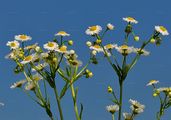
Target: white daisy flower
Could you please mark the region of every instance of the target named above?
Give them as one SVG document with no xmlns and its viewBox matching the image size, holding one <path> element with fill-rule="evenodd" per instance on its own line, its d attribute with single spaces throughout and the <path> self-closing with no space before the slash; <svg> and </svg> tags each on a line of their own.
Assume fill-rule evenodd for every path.
<svg viewBox="0 0 171 120">
<path fill-rule="evenodd" d="M 23 34 L 21 35 L 15 35 L 15 40 L 22 41 L 22 42 L 27 41 L 33 39 L 31 38 L 33 37 L 29 36 Z"/>
<path fill-rule="evenodd" d="M 108 50 L 110 49 L 113 49 L 117 47 L 117 44 L 108 44 L 103 47 Z"/>
<path fill-rule="evenodd" d="M 82 64 L 82 61 L 74 59 L 75 60 L 69 60 L 68 59 L 67 64 L 73 66 L 74 67 L 78 67 L 82 66 L 83 62 Z"/>
<path fill-rule="evenodd" d="M 123 19 L 123 20 L 129 23 L 133 23 L 137 24 L 138 22 L 138 21 L 131 17 L 126 17 L 124 18 Z"/>
<path fill-rule="evenodd" d="M 123 116 L 125 120 L 133 120 L 132 115 L 131 113 L 123 113 Z"/>
<path fill-rule="evenodd" d="M 44 49 L 46 49 L 52 51 L 56 49 L 57 47 L 58 49 L 58 44 L 55 42 L 49 42 L 45 44 L 44 45 Z"/>
<path fill-rule="evenodd" d="M 134 52 L 140 54 L 140 55 L 148 56 L 150 54 L 150 52 L 145 50 L 145 49 L 143 49 L 141 50 L 141 48 L 134 48 Z M 141 50 L 141 51 L 140 51 Z"/>
<path fill-rule="evenodd" d="M 114 26 L 110 23 L 107 24 L 107 29 L 112 30 L 114 29 Z"/>
<path fill-rule="evenodd" d="M 21 60 L 21 64 L 26 64 L 32 62 L 33 62 L 39 58 L 36 54 L 31 54 L 33 55 L 26 56 L 23 60 L 22 62 Z"/>
<path fill-rule="evenodd" d="M 113 114 L 119 110 L 119 106 L 117 105 L 108 105 L 110 106 L 106 106 L 106 110 L 111 113 Z"/>
<path fill-rule="evenodd" d="M 130 47 L 126 45 L 121 45 L 123 46 L 118 46 L 120 47 L 116 46 L 115 48 L 118 52 L 124 55 L 127 55 L 133 52 L 134 52 L 135 47 L 134 49 L 134 47 Z"/>
<path fill-rule="evenodd" d="M 60 31 L 54 35 L 57 36 L 64 36 L 62 37 L 66 36 L 70 36 L 70 34 L 69 34 L 64 31 Z"/>
<path fill-rule="evenodd" d="M 164 36 L 169 35 L 168 31 L 167 30 L 164 26 L 155 26 L 155 30 L 160 33 Z"/>
<path fill-rule="evenodd" d="M 96 50 L 98 52 L 103 52 L 103 49 L 98 45 L 94 45 L 89 47 L 91 48 L 89 49 Z"/>
<path fill-rule="evenodd" d="M 85 33 L 88 35 L 92 35 L 99 34 L 100 31 L 101 33 L 102 27 L 98 25 L 96 25 L 94 26 L 88 27 L 88 28 Z"/>
<path fill-rule="evenodd" d="M 10 47 L 12 49 L 18 49 L 20 45 L 18 41 L 14 40 L 15 41 L 8 41 L 6 45 Z"/>
<path fill-rule="evenodd" d="M 26 82 L 26 80 L 22 80 L 17 82 L 16 82 L 12 85 L 10 87 L 11 89 L 15 88 L 20 87 Z"/>
<path fill-rule="evenodd" d="M 138 101 L 130 99 L 129 102 L 131 103 L 131 107 L 130 107 L 135 114 L 138 114 L 143 112 L 145 107 L 145 106 L 139 103 Z"/>
<path fill-rule="evenodd" d="M 37 47 L 38 43 L 34 43 L 36 44 L 30 45 L 25 47 L 24 49 L 27 50 L 35 49 Z"/>
<path fill-rule="evenodd" d="M 150 80 L 150 82 L 145 86 L 149 86 L 159 83 L 159 81 L 155 80 Z"/>
<path fill-rule="evenodd" d="M 67 48 L 68 47 L 64 45 L 59 48 L 57 48 L 54 50 L 60 53 L 68 53 Z"/>
</svg>

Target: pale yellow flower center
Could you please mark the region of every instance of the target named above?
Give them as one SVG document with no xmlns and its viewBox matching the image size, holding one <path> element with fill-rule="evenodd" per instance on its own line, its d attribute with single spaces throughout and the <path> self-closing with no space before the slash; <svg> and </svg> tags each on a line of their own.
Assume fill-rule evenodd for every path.
<svg viewBox="0 0 171 120">
<path fill-rule="evenodd" d="M 134 21 L 135 19 L 131 17 L 126 18 L 131 21 Z"/>
<path fill-rule="evenodd" d="M 161 26 L 160 25 L 160 29 L 164 32 L 167 31 L 165 27 Z"/>
<path fill-rule="evenodd" d="M 30 55 L 30 56 L 25 57 L 24 60 L 25 61 L 31 61 L 33 57 L 33 56 Z"/>
<path fill-rule="evenodd" d="M 48 47 L 54 47 L 54 43 L 50 42 L 48 43 Z"/>
<path fill-rule="evenodd" d="M 126 50 L 128 49 L 128 46 L 127 45 L 123 45 L 122 44 L 121 49 Z"/>
<path fill-rule="evenodd" d="M 34 80 L 37 81 L 41 80 L 40 79 L 40 77 L 38 76 L 34 76 Z"/>
<path fill-rule="evenodd" d="M 156 80 L 150 80 L 151 85 L 152 84 L 156 83 Z"/>
<path fill-rule="evenodd" d="M 107 43 L 106 48 L 110 49 L 114 47 L 113 46 L 112 44 L 108 44 Z"/>
<path fill-rule="evenodd" d="M 67 51 L 67 47 L 65 46 L 61 46 L 59 50 L 63 52 Z"/>
<path fill-rule="evenodd" d="M 58 31 L 58 34 L 63 35 L 68 34 L 64 31 L 60 31 L 59 33 Z"/>
<path fill-rule="evenodd" d="M 20 35 L 20 37 L 19 35 L 20 39 L 27 39 L 27 35 Z"/>
<path fill-rule="evenodd" d="M 89 28 L 91 30 L 89 31 L 93 31 L 97 30 L 97 26 L 93 26 Z"/>
<path fill-rule="evenodd" d="M 11 47 L 15 47 L 16 46 L 16 42 L 15 44 L 14 42 L 10 44 Z"/>
<path fill-rule="evenodd" d="M 102 48 L 98 45 L 94 45 L 93 47 L 97 49 L 98 49 Z"/>
</svg>

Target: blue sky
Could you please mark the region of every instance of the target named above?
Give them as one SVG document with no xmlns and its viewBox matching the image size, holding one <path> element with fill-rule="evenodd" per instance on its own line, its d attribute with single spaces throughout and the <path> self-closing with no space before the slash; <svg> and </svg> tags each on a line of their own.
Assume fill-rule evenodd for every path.
<svg viewBox="0 0 171 120">
<path fill-rule="evenodd" d="M 23 93 L 18 90 L 12 90 L 9 88 L 12 83 L 23 78 L 23 75 L 15 75 L 12 70 L 15 65 L 10 61 L 3 58 L 9 51 L 8 47 L 5 46 L 7 42 L 13 40 L 14 35 L 25 33 L 33 37 L 32 43 L 38 42 L 41 45 L 52 39 L 55 32 L 60 30 L 64 30 L 71 34 L 71 39 L 73 39 L 75 45 L 74 47 L 83 63 L 86 63 L 87 57 L 89 51 L 85 44 L 86 41 L 91 38 L 84 34 L 86 29 L 89 26 L 98 24 L 104 27 L 109 22 L 115 25 L 116 30 L 108 34 L 105 39 L 106 43 L 114 42 L 120 44 L 124 38 L 123 34 L 124 26 L 126 25 L 124 21 L 122 21 L 122 17 L 131 16 L 135 17 L 139 22 L 134 28 L 136 29 L 136 33 L 143 39 L 148 39 L 153 31 L 155 25 L 164 25 L 171 32 L 171 13 L 170 15 L 171 8 L 170 6 L 171 2 L 168 0 L 158 1 L 160 0 L 140 0 L 142 1 L 133 0 L 60 0 L 1 0 L 0 5 L 0 41 L 2 46 L 0 48 L 1 53 L 0 56 L 0 84 L 0 101 L 5 103 L 4 107 L 0 109 L 0 119 L 5 120 L 48 120 L 48 118 L 43 110 Z M 155 120 L 155 113 L 159 107 L 159 101 L 152 97 L 152 90 L 145 85 L 151 79 L 155 79 L 159 80 L 161 86 L 171 86 L 170 74 L 171 60 L 170 52 L 171 50 L 171 41 L 169 36 L 164 38 L 162 45 L 158 47 L 151 45 L 146 48 L 151 51 L 151 55 L 147 57 L 142 57 L 136 66 L 130 73 L 125 83 L 124 96 L 124 111 L 129 111 L 129 105 L 128 101 L 130 98 L 135 99 L 146 105 L 145 112 L 140 115 L 136 120 Z M 107 94 L 106 89 L 108 85 L 112 85 L 117 89 L 118 87 L 117 78 L 106 61 L 102 61 L 96 66 L 90 66 L 90 69 L 94 72 L 94 77 L 90 79 L 81 79 L 77 84 L 79 87 L 79 102 L 83 103 L 85 107 L 83 116 L 84 120 L 110 120 L 111 115 L 105 111 L 105 105 L 112 104 L 110 101 L 110 95 Z M 61 105 L 64 106 L 65 120 L 75 120 L 70 93 L 68 93 Z M 171 110 L 168 110 L 163 120 L 169 120 L 171 116 L 170 114 Z M 140 46 L 140 44 L 132 42 L 136 46 Z M 56 106 L 55 102 L 51 102 Z"/>
</svg>

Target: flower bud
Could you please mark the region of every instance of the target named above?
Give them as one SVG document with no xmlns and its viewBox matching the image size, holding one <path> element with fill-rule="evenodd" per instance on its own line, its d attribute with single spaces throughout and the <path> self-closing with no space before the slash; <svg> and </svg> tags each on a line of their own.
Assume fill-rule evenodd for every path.
<svg viewBox="0 0 171 120">
<path fill-rule="evenodd" d="M 134 40 L 137 41 L 139 41 L 139 36 L 134 36 Z"/>
<path fill-rule="evenodd" d="M 131 33 L 132 31 L 132 26 L 130 24 L 126 26 L 125 31 L 127 34 Z"/>
<path fill-rule="evenodd" d="M 97 39 L 96 42 L 98 44 L 100 44 L 102 41 L 103 40 Z"/>
<path fill-rule="evenodd" d="M 90 41 L 87 41 L 86 44 L 89 48 L 92 44 Z"/>
<path fill-rule="evenodd" d="M 108 23 L 107 26 L 108 31 L 109 30 L 113 30 L 114 28 L 114 26 L 112 24 Z"/>
<path fill-rule="evenodd" d="M 39 52 L 41 49 L 38 45 L 35 49 L 36 52 Z"/>
<path fill-rule="evenodd" d="M 158 95 L 158 93 L 153 93 L 153 97 L 159 96 Z"/>
<path fill-rule="evenodd" d="M 69 43 L 67 44 L 72 46 L 73 45 L 73 41 L 71 40 L 70 40 L 67 42 Z"/>
<path fill-rule="evenodd" d="M 92 52 L 92 56 L 93 54 L 95 56 L 97 53 L 96 49 L 95 51 L 94 49 Z"/>
<path fill-rule="evenodd" d="M 93 73 L 91 72 L 90 73 L 89 71 L 88 76 L 90 79 L 93 75 Z"/>
<path fill-rule="evenodd" d="M 108 93 L 112 93 L 113 91 L 114 90 L 110 87 L 112 86 L 108 86 Z"/>
<path fill-rule="evenodd" d="M 155 43 L 156 41 L 153 37 L 150 41 L 151 43 Z"/>
</svg>

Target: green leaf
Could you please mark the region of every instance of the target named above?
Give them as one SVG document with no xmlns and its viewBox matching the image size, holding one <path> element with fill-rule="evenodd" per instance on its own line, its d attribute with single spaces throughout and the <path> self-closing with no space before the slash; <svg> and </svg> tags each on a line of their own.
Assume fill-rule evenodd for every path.
<svg viewBox="0 0 171 120">
<path fill-rule="evenodd" d="M 68 82 L 66 82 L 66 83 L 62 90 L 60 94 L 60 99 L 62 99 L 62 98 L 65 94 L 68 88 Z"/>
<path fill-rule="evenodd" d="M 82 115 L 83 111 L 84 107 L 83 109 L 83 104 L 81 102 L 81 108 L 79 116 L 80 116 L 80 119 L 82 119 Z"/>
<path fill-rule="evenodd" d="M 69 69 L 68 68 L 68 67 L 66 67 L 66 71 L 68 78 L 71 74 Z"/>
<path fill-rule="evenodd" d="M 66 77 L 62 69 L 58 68 L 60 69 L 57 70 L 59 74 L 63 79 L 64 80 L 67 82 L 69 82 L 68 78 Z"/>
<path fill-rule="evenodd" d="M 121 76 L 120 70 L 118 70 L 117 66 L 114 64 L 112 64 L 113 69 L 114 69 L 118 76 Z"/>
</svg>

